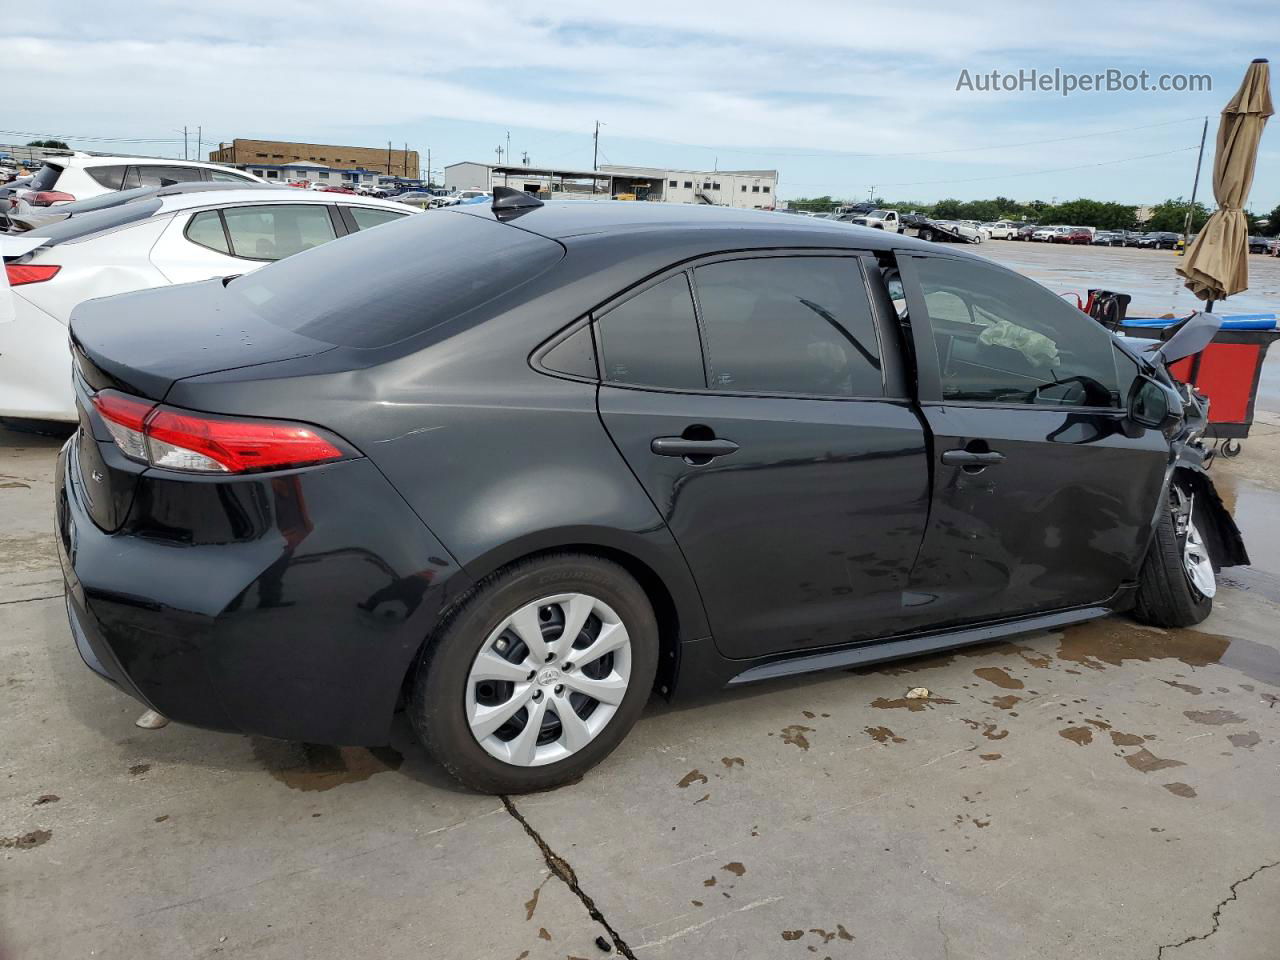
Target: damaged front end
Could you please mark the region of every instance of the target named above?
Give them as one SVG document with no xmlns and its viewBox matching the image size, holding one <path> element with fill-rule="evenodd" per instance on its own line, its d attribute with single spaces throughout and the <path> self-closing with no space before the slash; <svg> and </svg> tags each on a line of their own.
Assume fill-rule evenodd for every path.
<svg viewBox="0 0 1280 960">
<path fill-rule="evenodd" d="M 1176 333 L 1166 341 L 1152 344 L 1145 350 L 1133 353 L 1153 377 L 1165 383 L 1177 396 L 1181 405 L 1180 424 L 1171 436 L 1171 465 L 1166 483 L 1166 497 L 1161 499 L 1172 506 L 1180 538 L 1185 535 L 1185 527 L 1194 513 L 1197 528 L 1204 541 L 1215 570 L 1230 566 L 1249 565 L 1250 561 L 1241 532 L 1222 500 L 1208 472 L 1214 455 L 1205 445 L 1204 436 L 1208 421 L 1210 399 L 1176 378 L 1169 371 L 1173 363 L 1203 351 L 1221 326 L 1221 318 L 1213 314 L 1197 312 L 1182 323 Z M 1133 352 L 1130 343 L 1125 347 Z"/>
</svg>

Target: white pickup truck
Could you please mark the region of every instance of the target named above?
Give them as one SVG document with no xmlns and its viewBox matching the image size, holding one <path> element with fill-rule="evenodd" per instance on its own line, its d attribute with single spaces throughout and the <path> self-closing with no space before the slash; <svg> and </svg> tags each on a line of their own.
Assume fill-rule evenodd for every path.
<svg viewBox="0 0 1280 960">
<path fill-rule="evenodd" d="M 840 219 L 853 224 L 861 225 L 896 233 L 902 233 L 902 227 L 899 215 L 896 210 L 874 209 L 866 212 L 840 217 Z"/>
</svg>

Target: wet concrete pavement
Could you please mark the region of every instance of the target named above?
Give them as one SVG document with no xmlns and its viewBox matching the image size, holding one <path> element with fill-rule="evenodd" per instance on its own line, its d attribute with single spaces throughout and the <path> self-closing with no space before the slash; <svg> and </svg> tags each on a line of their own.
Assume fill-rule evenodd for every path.
<svg viewBox="0 0 1280 960">
<path fill-rule="evenodd" d="M 1280 418 L 1268 417 L 1237 460 L 1213 467 L 1226 499 L 1237 510 L 1258 566 L 1233 572 L 1201 630 L 1155 631 L 1119 617 L 951 655 L 766 685 L 676 708 L 657 702 L 614 756 L 578 785 L 504 803 L 460 790 L 398 729 L 392 748 L 335 750 L 183 728 L 135 729 L 139 706 L 84 669 L 68 636 L 51 540 L 50 475 L 56 444 L 0 432 L 0 805 L 0 957 L 429 957 L 514 959 L 606 957 L 594 940 L 615 935 L 639 958 L 1090 958 L 1274 958 L 1280 930 L 1274 907 L 1280 889 L 1280 570 Z M 904 697 L 922 685 L 929 698 Z"/>
</svg>

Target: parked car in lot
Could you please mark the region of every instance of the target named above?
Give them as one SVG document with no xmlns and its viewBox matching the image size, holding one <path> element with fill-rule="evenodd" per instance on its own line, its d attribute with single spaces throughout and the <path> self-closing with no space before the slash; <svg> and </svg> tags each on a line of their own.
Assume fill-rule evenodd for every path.
<svg viewBox="0 0 1280 960">
<path fill-rule="evenodd" d="M 1147 233 L 1138 240 L 1137 244 L 1138 248 L 1172 250 L 1176 249 L 1181 239 L 1180 235 L 1172 232 L 1157 231 Z"/>
<path fill-rule="evenodd" d="M 442 766 L 474 789 L 502 793 L 541 789 L 576 779 L 610 753 L 640 716 L 653 690 L 675 697 L 815 670 L 845 668 L 1082 621 L 1121 609 L 1160 627 L 1197 623 L 1211 610 L 1216 566 L 1248 562 L 1239 534 L 1202 466 L 1200 401 L 1173 382 L 1166 367 L 1219 320 L 1203 314 L 1155 354 L 1139 353 L 1042 286 L 985 260 L 883 231 L 727 208 L 635 203 L 548 203 L 498 188 L 493 204 L 456 206 L 312 249 L 250 275 L 91 301 L 76 308 L 71 325 L 80 428 L 58 457 L 57 528 L 72 634 L 88 667 L 177 722 L 318 743 L 384 744 L 398 705 Z"/>
<path fill-rule="evenodd" d="M 1024 224 L 1018 228 L 1017 232 L 1014 239 L 1022 241 L 1031 241 L 1035 232 L 1041 228 L 1036 224 Z"/>
<path fill-rule="evenodd" d="M 1038 228 L 1032 232 L 1030 239 L 1037 242 L 1052 242 L 1059 235 L 1067 232 L 1070 228 L 1063 226 L 1047 226 Z"/>
<path fill-rule="evenodd" d="M 436 195 L 427 191 L 407 191 L 393 197 L 392 201 L 421 209 L 427 209 L 439 206 Z"/>
<path fill-rule="evenodd" d="M 141 158 L 77 155 L 49 158 L 26 186 L 16 194 L 15 212 L 23 213 L 34 207 L 47 207 L 94 197 L 110 192 L 141 187 L 158 187 L 189 181 L 246 183 L 256 184 L 266 182 L 248 173 L 214 163 L 174 160 L 149 160 Z"/>
<path fill-rule="evenodd" d="M 72 309 L 83 300 L 146 288 L 248 273 L 268 263 L 356 231 L 411 214 L 404 207 L 384 201 L 247 184 L 247 188 L 180 193 L 169 187 L 148 196 L 95 211 L 78 212 L 61 222 L 43 224 L 26 234 L 0 236 L 6 280 L 0 287 L 0 320 L 11 310 L 15 319 L 0 323 L 0 418 L 74 422 L 77 417 L 68 369 L 67 325 Z M 186 318 L 174 316 L 175 329 L 182 330 Z"/>
<path fill-rule="evenodd" d="M 1012 221 L 1003 220 L 984 224 L 987 233 L 991 239 L 1000 239 L 1005 240 L 1016 239 L 1018 230 L 1018 226 Z"/>
<path fill-rule="evenodd" d="M 927 224 L 918 228 L 918 237 L 923 241 L 946 242 L 982 243 L 985 235 L 969 223 L 958 221 L 930 220 Z"/>
<path fill-rule="evenodd" d="M 34 230 L 78 216 L 154 197 L 176 196 L 187 193 L 213 194 L 225 190 L 241 191 L 273 188 L 266 184 L 240 184 L 197 181 L 180 183 L 164 187 L 143 187 L 103 194 L 93 198 L 44 208 L 32 208 L 27 213 L 7 215 L 0 206 L 0 230 L 12 233 L 22 233 Z"/>
<path fill-rule="evenodd" d="M 1091 231 L 1082 227 L 1066 227 L 1055 231 L 1051 239 L 1055 243 L 1064 243 L 1078 245 L 1090 245 L 1094 236 Z"/>
<path fill-rule="evenodd" d="M 852 224 L 885 230 L 895 233 L 902 233 L 902 226 L 898 211 L 875 208 L 863 213 L 853 213 L 841 215 L 838 219 Z"/>
<path fill-rule="evenodd" d="M 1110 246 L 1115 245 L 1119 238 L 1115 232 L 1106 230 L 1099 230 L 1094 233 L 1091 241 L 1093 245 Z"/>
<path fill-rule="evenodd" d="M 1267 253 L 1271 242 L 1271 238 L 1260 236 L 1250 236 L 1248 239 L 1248 247 L 1249 253 Z"/>
</svg>

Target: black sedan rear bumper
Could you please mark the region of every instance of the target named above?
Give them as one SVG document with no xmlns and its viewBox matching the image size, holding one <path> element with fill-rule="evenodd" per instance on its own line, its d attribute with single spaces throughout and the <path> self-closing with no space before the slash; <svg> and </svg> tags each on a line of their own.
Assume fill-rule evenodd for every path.
<svg viewBox="0 0 1280 960">
<path fill-rule="evenodd" d="M 85 502 L 85 483 L 102 482 L 80 475 L 76 444 L 97 442 L 81 433 L 71 439 L 59 456 L 56 488 L 57 530 L 72 637 L 87 666 L 147 706 L 179 722 L 210 728 L 329 744 L 385 744 L 404 678 L 444 607 L 471 582 L 372 463 L 361 459 L 279 474 L 217 480 L 148 469 L 140 477 L 124 524 L 109 534 L 95 524 Z"/>
</svg>

